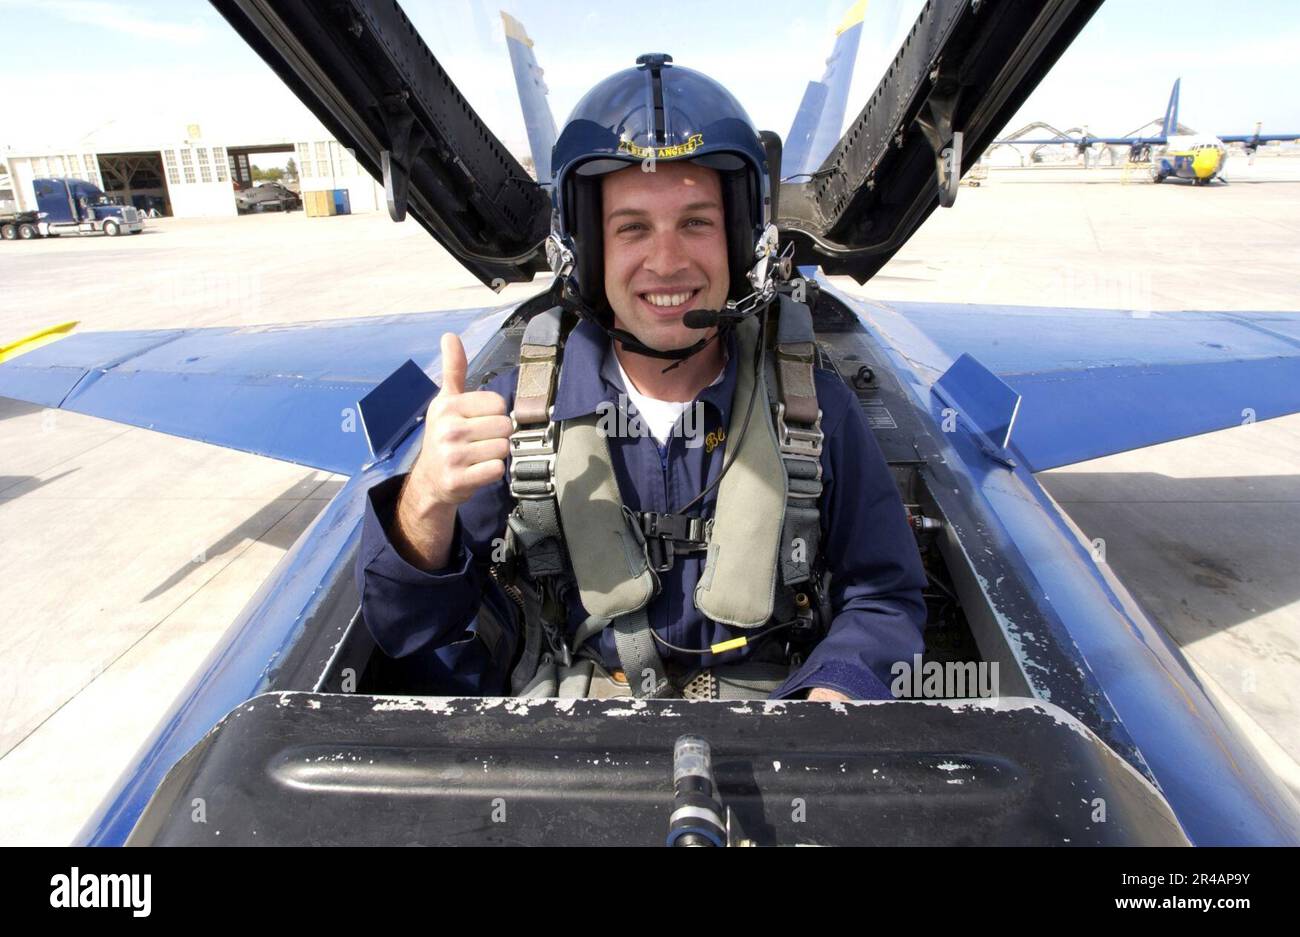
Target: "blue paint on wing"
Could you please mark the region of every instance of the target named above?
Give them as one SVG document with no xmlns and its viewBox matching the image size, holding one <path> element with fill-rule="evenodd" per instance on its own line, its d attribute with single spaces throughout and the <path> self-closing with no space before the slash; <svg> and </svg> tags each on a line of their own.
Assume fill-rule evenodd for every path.
<svg viewBox="0 0 1300 937">
<path fill-rule="evenodd" d="M 357 403 L 410 358 L 427 371 L 438 362 L 442 332 L 462 332 L 485 315 L 481 309 L 459 311 L 338 320 L 290 325 L 81 334 L 56 341 L 0 366 L 1 395 L 344 474 L 354 474 L 370 457 Z"/>
</svg>

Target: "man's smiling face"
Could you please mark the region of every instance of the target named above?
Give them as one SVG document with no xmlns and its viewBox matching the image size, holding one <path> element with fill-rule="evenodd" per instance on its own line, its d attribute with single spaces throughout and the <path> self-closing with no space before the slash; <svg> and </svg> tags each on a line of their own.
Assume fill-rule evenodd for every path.
<svg viewBox="0 0 1300 937">
<path fill-rule="evenodd" d="M 710 331 L 686 328 L 681 319 L 689 309 L 720 309 L 725 303 L 730 286 L 720 178 L 717 171 L 687 162 L 659 162 L 653 172 L 644 172 L 637 164 L 602 177 L 604 265 L 604 287 L 614 315 L 614 325 L 635 335 L 648 346 L 661 350 L 689 347 Z"/>
</svg>

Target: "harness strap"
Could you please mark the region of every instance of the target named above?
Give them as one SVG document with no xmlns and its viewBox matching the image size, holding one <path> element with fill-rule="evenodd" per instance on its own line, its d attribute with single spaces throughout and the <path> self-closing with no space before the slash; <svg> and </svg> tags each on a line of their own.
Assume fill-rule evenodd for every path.
<svg viewBox="0 0 1300 937">
<path fill-rule="evenodd" d="M 611 620 L 590 615 L 576 630 L 573 639 L 572 646 L 575 654 L 580 653 L 583 646 L 590 638 L 598 634 L 611 624 Z"/>
<path fill-rule="evenodd" d="M 813 374 L 816 354 L 815 339 L 810 310 L 806 304 L 795 302 L 789 295 L 778 293 L 779 311 L 776 342 L 776 355 L 781 403 L 785 406 L 785 419 L 803 425 L 812 425 L 820 419 L 821 413 L 818 405 Z"/>
<path fill-rule="evenodd" d="M 554 499 L 541 500 L 521 500 L 507 521 L 508 527 L 518 547 L 523 553 L 529 576 L 535 579 L 545 576 L 562 575 L 565 571 L 565 557 L 561 536 L 561 527 Z"/>
<path fill-rule="evenodd" d="M 523 606 L 522 613 L 524 623 L 523 632 L 523 647 L 518 661 L 511 675 L 511 684 L 512 694 L 516 696 L 524 696 L 535 686 L 536 678 L 541 668 L 543 633 L 539 623 L 541 619 L 541 601 L 534 587 L 527 583 L 521 583 L 518 587 L 518 593 Z"/>
<path fill-rule="evenodd" d="M 510 681 L 517 696 L 542 693 L 554 683 L 546 678 L 556 660 L 567 667 L 571 659 L 563 637 L 563 609 L 557 599 L 555 586 L 566 574 L 566 556 L 555 492 L 556 435 L 549 418 L 556 381 L 562 309 L 556 306 L 530 319 L 523 337 L 515 403 L 511 416 L 514 429 L 510 438 L 509 486 L 516 505 L 507 522 L 507 538 L 512 555 L 521 556 L 530 581 L 520 588 L 524 622 L 523 649 Z"/>
<path fill-rule="evenodd" d="M 617 618 L 610 626 L 613 630 L 616 650 L 630 689 L 636 698 L 663 698 L 677 695 L 668 677 L 667 670 L 657 650 L 646 610 L 643 608 Z"/>
<path fill-rule="evenodd" d="M 557 360 L 562 314 L 562 308 L 557 306 L 535 316 L 528 322 L 521 344 L 513 416 L 517 426 L 549 423 L 549 414 L 558 371 Z"/>
<path fill-rule="evenodd" d="M 806 304 L 796 302 L 785 294 L 779 294 L 779 314 L 774 372 L 776 380 L 768 385 L 775 412 L 777 441 L 787 481 L 780 561 L 783 585 L 791 586 L 809 581 L 813 575 L 813 564 L 819 553 L 821 528 L 818 504 L 823 488 L 820 458 L 824 441 L 814 379 L 816 348 L 811 312 Z"/>
<path fill-rule="evenodd" d="M 511 416 L 514 429 L 510 438 L 509 488 L 517 506 L 508 523 L 517 551 L 522 553 L 530 577 L 535 579 L 563 574 L 565 567 L 565 556 L 554 485 L 556 446 L 555 432 L 549 418 L 556 379 L 562 309 L 554 307 L 530 319 L 523 338 L 515 402 Z"/>
</svg>

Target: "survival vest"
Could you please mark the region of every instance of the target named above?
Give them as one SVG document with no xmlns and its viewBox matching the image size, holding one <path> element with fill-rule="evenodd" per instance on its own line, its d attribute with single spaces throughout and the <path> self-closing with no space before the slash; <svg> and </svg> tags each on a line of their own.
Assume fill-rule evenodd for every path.
<svg viewBox="0 0 1300 937">
<path fill-rule="evenodd" d="M 656 574 L 670 568 L 676 553 L 705 550 L 705 566 L 694 593 L 695 605 L 706 617 L 744 632 L 825 612 L 819 576 L 822 429 L 814 382 L 816 348 L 810 309 L 780 293 L 775 302 L 737 325 L 737 380 L 726 437 L 728 450 L 712 518 L 632 511 L 623 504 L 598 413 L 559 422 L 550 417 L 561 364 L 561 307 L 553 307 L 529 320 L 521 344 L 510 441 L 509 487 L 516 504 L 507 522 L 506 563 L 494 569 L 509 591 L 524 613 L 523 645 L 510 679 L 515 695 L 554 695 L 543 661 L 567 667 L 583 644 L 606 627 L 614 630 L 616 648 L 631 689 L 640 698 L 676 695 L 650 629 L 646 608 L 661 588 Z M 561 585 L 575 584 L 588 617 L 568 643 Z M 759 318 L 777 311 L 774 356 L 759 348 L 763 330 Z"/>
</svg>

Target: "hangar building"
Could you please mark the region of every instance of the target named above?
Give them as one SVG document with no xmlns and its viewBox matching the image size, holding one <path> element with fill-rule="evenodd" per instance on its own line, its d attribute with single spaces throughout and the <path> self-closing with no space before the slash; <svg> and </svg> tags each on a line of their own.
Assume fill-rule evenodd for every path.
<svg viewBox="0 0 1300 937">
<path fill-rule="evenodd" d="M 92 134 L 78 144 L 0 147 L 0 205 L 14 201 L 16 192 L 30 192 L 32 179 L 46 177 L 74 177 L 88 181 L 125 204 L 175 217 L 215 217 L 237 215 L 235 190 L 253 184 L 249 158 L 259 154 L 283 153 L 282 166 L 291 156 L 298 171 L 298 189 L 303 193 L 321 190 L 346 190 L 351 212 L 379 211 L 384 205 L 382 188 L 341 144 L 318 133 L 314 139 L 204 139 L 197 125 L 189 125 L 183 142 L 162 140 L 163 134 L 145 130 L 127 138 L 120 133 L 98 139 Z"/>
</svg>

